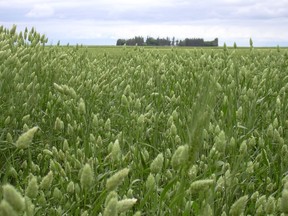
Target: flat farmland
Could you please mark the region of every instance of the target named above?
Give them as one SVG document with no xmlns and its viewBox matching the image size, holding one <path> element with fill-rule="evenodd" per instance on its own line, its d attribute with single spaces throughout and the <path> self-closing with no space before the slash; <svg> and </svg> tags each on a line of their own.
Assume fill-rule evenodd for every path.
<svg viewBox="0 0 288 216">
<path fill-rule="evenodd" d="M 2 27 L 0 33 L 0 215 L 179 215 L 284 215 L 288 214 L 288 73 L 288 54 L 285 48 L 231 48 L 114 47 L 50 46 L 45 46 L 46 38 L 34 31 L 18 32 L 14 29 L 6 29 Z"/>
</svg>

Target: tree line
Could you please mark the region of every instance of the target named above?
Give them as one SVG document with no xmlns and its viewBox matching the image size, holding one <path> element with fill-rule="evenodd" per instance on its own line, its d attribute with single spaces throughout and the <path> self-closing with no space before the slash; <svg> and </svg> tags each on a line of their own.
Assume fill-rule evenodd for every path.
<svg viewBox="0 0 288 216">
<path fill-rule="evenodd" d="M 128 46 L 137 46 L 135 45 L 142 46 L 218 46 L 218 38 L 213 39 L 215 40 L 210 41 L 206 41 L 205 42 L 203 38 L 187 38 L 183 40 L 177 40 L 173 37 L 171 40 L 169 37 L 163 38 L 159 38 L 147 37 L 146 40 L 143 37 L 139 36 L 135 36 L 134 38 L 126 39 L 118 39 L 116 43 L 117 46 L 127 45 Z"/>
</svg>

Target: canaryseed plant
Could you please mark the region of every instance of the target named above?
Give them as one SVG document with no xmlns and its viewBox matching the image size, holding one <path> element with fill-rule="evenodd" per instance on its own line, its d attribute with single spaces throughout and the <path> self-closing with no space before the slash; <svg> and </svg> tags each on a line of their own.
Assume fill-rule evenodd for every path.
<svg viewBox="0 0 288 216">
<path fill-rule="evenodd" d="M 21 135 L 20 136 L 17 140 L 15 145 L 16 145 L 17 148 L 22 149 L 28 148 L 31 145 L 34 135 L 38 129 L 38 127 L 34 127 L 30 129 L 26 132 Z"/>
<path fill-rule="evenodd" d="M 155 177 L 154 178 L 153 174 L 150 173 L 146 181 L 146 187 L 148 191 L 153 190 L 156 188 L 156 184 Z"/>
<path fill-rule="evenodd" d="M 42 180 L 40 184 L 40 188 L 44 190 L 49 190 L 49 189 L 51 186 L 53 179 L 53 173 L 54 172 L 50 171 L 49 172 Z"/>
<path fill-rule="evenodd" d="M 17 172 L 14 167 L 10 167 L 8 173 L 8 175 L 16 179 L 18 175 Z"/>
<path fill-rule="evenodd" d="M 20 212 L 24 210 L 25 208 L 25 201 L 21 194 L 11 185 L 9 184 L 2 186 L 3 190 L 3 196 L 4 200 L 8 202 L 15 211 Z"/>
<path fill-rule="evenodd" d="M 152 173 L 156 174 L 161 172 L 163 165 L 164 160 L 163 153 L 159 153 L 157 156 L 152 162 L 150 166 L 150 169 Z"/>
<path fill-rule="evenodd" d="M 118 214 L 117 204 L 118 202 L 117 198 L 111 198 L 105 207 L 103 214 L 103 216 L 117 216 Z"/>
<path fill-rule="evenodd" d="M 86 106 L 84 100 L 81 98 L 80 98 L 78 106 L 78 110 L 80 114 L 84 115 L 86 112 Z"/>
<path fill-rule="evenodd" d="M 226 144 L 226 138 L 225 133 L 223 130 L 218 134 L 219 135 L 215 137 L 215 147 L 217 151 L 223 153 L 225 152 Z"/>
<path fill-rule="evenodd" d="M 229 214 L 229 215 L 234 216 L 238 216 L 244 214 L 244 213 L 248 199 L 248 196 L 246 195 L 244 195 L 234 202 L 230 209 Z"/>
<path fill-rule="evenodd" d="M 62 198 L 62 192 L 57 188 L 59 187 L 55 187 L 53 191 L 53 195 L 52 195 L 55 200 L 60 201 Z"/>
<path fill-rule="evenodd" d="M 56 131 L 60 132 L 64 130 L 64 122 L 58 117 L 57 116 L 54 126 L 55 131 Z"/>
<path fill-rule="evenodd" d="M 0 215 L 3 216 L 18 216 L 18 214 L 6 200 L 2 200 L 0 204 Z"/>
<path fill-rule="evenodd" d="M 26 196 L 27 196 L 32 199 L 36 198 L 38 194 L 38 191 L 39 187 L 37 181 L 37 177 L 34 176 L 33 175 L 29 181 L 28 186 L 26 189 Z"/>
<path fill-rule="evenodd" d="M 74 182 L 72 181 L 71 180 L 67 186 L 67 192 L 71 194 L 73 194 L 75 190 Z"/>
<path fill-rule="evenodd" d="M 189 153 L 188 148 L 189 148 L 188 145 L 182 145 L 184 146 L 179 146 L 174 153 L 171 160 L 171 164 L 173 168 L 177 170 L 178 169 L 180 169 L 183 165 L 187 163 L 189 156 L 188 151 Z"/>
<path fill-rule="evenodd" d="M 109 202 L 112 198 L 116 198 L 118 201 L 118 195 L 116 191 L 113 191 L 109 192 L 109 193 L 106 198 L 105 201 L 104 207 L 105 206 L 107 206 Z"/>
<path fill-rule="evenodd" d="M 247 145 L 246 141 L 243 141 L 240 146 L 240 149 L 239 150 L 242 155 L 246 155 L 247 151 Z"/>
<path fill-rule="evenodd" d="M 8 132 L 6 136 L 6 139 L 8 143 L 13 143 L 13 139 L 12 135 Z"/>
<path fill-rule="evenodd" d="M 133 198 L 131 199 L 126 199 L 118 201 L 117 205 L 117 209 L 118 213 L 120 213 L 125 212 L 133 207 L 133 206 L 137 201 L 137 199 Z"/>
<path fill-rule="evenodd" d="M 265 210 L 266 210 L 267 215 L 269 215 L 273 214 L 275 210 L 276 204 L 275 198 L 273 196 L 269 196 L 268 200 L 267 201 Z"/>
<path fill-rule="evenodd" d="M 196 193 L 202 191 L 204 191 L 208 189 L 214 184 L 214 180 L 212 179 L 205 179 L 203 180 L 198 180 L 193 182 L 190 186 L 190 192 L 192 193 Z"/>
<path fill-rule="evenodd" d="M 116 162 L 121 160 L 122 154 L 120 146 L 118 139 L 117 138 L 113 145 L 111 151 L 111 156 L 112 160 Z"/>
<path fill-rule="evenodd" d="M 288 214 L 288 183 L 286 182 L 284 186 L 284 188 L 282 192 L 281 203 L 281 210 L 284 214 Z"/>
<path fill-rule="evenodd" d="M 84 190 L 88 190 L 92 185 L 94 181 L 94 174 L 92 169 L 90 165 L 91 164 L 86 163 L 81 173 L 80 181 L 81 185 Z"/>
<path fill-rule="evenodd" d="M 128 175 L 129 171 L 128 167 L 123 169 L 117 172 L 112 176 L 108 179 L 107 178 L 106 186 L 107 190 L 111 191 L 117 188 Z"/>
<path fill-rule="evenodd" d="M 25 212 L 27 216 L 34 216 L 35 206 L 32 202 L 30 198 L 26 196 L 25 199 L 25 205 L 26 207 Z"/>
<path fill-rule="evenodd" d="M 286 115 L 288 97 L 287 50 L 264 49 L 224 49 L 152 49 L 148 47 L 135 49 L 99 48 L 87 49 L 80 46 L 43 46 L 47 39 L 44 35 L 40 35 L 33 29 L 17 33 L 15 27 L 7 29 L 0 25 L 0 114 L 0 161 L 5 161 L 0 166 L 0 182 L 18 182 L 20 194 L 25 194 L 26 210 L 18 214 L 34 215 L 28 208 L 33 200 L 38 215 L 61 215 L 67 213 L 74 215 L 103 213 L 111 198 L 103 206 L 103 200 L 110 191 L 105 188 L 106 179 L 120 167 L 133 166 L 133 172 L 129 172 L 129 182 L 121 188 L 115 183 L 113 187 L 120 194 L 113 197 L 123 200 L 136 196 L 140 201 L 136 208 L 145 215 L 188 215 L 211 214 L 210 208 L 216 214 L 228 215 L 232 205 L 242 191 L 251 198 L 251 203 L 244 213 L 250 215 L 285 214 L 281 209 L 281 199 L 285 200 L 286 189 L 282 191 L 276 189 L 280 187 L 279 176 L 285 176 L 288 165 L 287 129 L 288 121 Z M 36 124 L 42 131 L 36 135 L 39 145 L 32 146 L 36 134 L 27 149 L 13 149 L 19 131 L 26 132 Z M 182 196 L 181 191 L 189 192 L 190 185 L 196 180 L 212 178 L 215 183 L 196 200 L 192 197 Z M 86 163 L 97 170 L 97 187 L 92 186 L 88 189 L 84 189 L 81 183 L 81 174 Z M 187 160 L 181 160 L 176 148 L 190 142 Z M 46 189 L 40 187 L 42 179 L 51 169 L 54 178 Z M 115 142 L 118 138 L 123 155 L 111 154 L 112 150 L 118 152 Z M 31 193 L 37 185 L 31 173 L 37 177 L 39 186 L 38 193 Z M 53 128 L 57 117 L 64 122 L 57 125 L 58 131 Z M 0 206 L 5 206 L 13 208 L 4 198 Z M 275 208 L 271 197 L 278 197 Z M 60 202 L 57 193 L 65 192 Z M 131 210 L 119 214 L 134 215 Z M 193 148 L 194 143 L 202 148 Z M 280 163 L 272 163 L 279 158 Z M 191 164 L 190 158 L 197 161 Z M 209 191 L 214 193 L 210 196 Z"/>
</svg>

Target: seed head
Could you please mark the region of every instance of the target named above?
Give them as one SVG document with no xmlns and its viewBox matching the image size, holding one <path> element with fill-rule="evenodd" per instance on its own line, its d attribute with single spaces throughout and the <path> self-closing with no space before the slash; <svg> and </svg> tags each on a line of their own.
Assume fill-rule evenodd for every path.
<svg viewBox="0 0 288 216">
<path fill-rule="evenodd" d="M 64 122 L 58 117 L 57 117 L 54 125 L 54 129 L 57 131 L 61 132 L 64 128 Z"/>
<path fill-rule="evenodd" d="M 266 206 L 266 211 L 267 215 L 270 215 L 274 213 L 276 204 L 275 198 L 273 196 L 269 196 Z"/>
<path fill-rule="evenodd" d="M 118 201 L 117 205 L 117 209 L 118 213 L 121 213 L 126 211 L 133 207 L 133 206 L 137 201 L 137 199 L 133 198 L 131 199 L 126 199 L 119 201 Z"/>
<path fill-rule="evenodd" d="M 120 161 L 122 155 L 121 150 L 118 139 L 117 138 L 113 145 L 111 151 L 111 156 L 113 161 Z"/>
<path fill-rule="evenodd" d="M 39 185 L 38 187 L 37 179 L 34 175 L 30 180 L 28 184 L 28 186 L 26 190 L 26 196 L 27 196 L 32 199 L 37 197 L 38 193 Z"/>
<path fill-rule="evenodd" d="M 118 202 L 118 195 L 116 191 L 111 191 L 107 196 L 105 200 L 105 202 L 104 206 L 107 206 L 109 202 L 112 198 L 116 198 Z"/>
<path fill-rule="evenodd" d="M 281 203 L 281 209 L 283 213 L 288 214 L 288 183 L 285 183 L 284 188 L 282 192 Z"/>
<path fill-rule="evenodd" d="M 190 191 L 193 193 L 206 190 L 212 185 L 214 184 L 214 180 L 212 179 L 205 179 L 203 180 L 198 180 L 193 182 L 190 186 Z"/>
<path fill-rule="evenodd" d="M 18 215 L 14 210 L 10 204 L 9 204 L 5 199 L 1 201 L 0 206 L 0 215 L 3 216 L 18 216 Z"/>
<path fill-rule="evenodd" d="M 3 196 L 4 200 L 8 202 L 13 209 L 18 212 L 20 212 L 24 210 L 25 208 L 25 203 L 24 199 L 20 193 L 11 185 L 8 184 L 3 186 Z"/>
<path fill-rule="evenodd" d="M 226 152 L 225 151 L 226 145 L 226 138 L 225 133 L 223 130 L 218 134 L 219 135 L 215 137 L 215 146 L 216 150 L 217 150 L 222 153 Z"/>
<path fill-rule="evenodd" d="M 56 187 L 55 189 L 54 187 L 53 194 L 53 198 L 58 201 L 60 201 L 62 198 L 62 192 Z"/>
<path fill-rule="evenodd" d="M 128 168 L 125 168 L 117 172 L 107 180 L 106 185 L 107 190 L 111 191 L 117 188 L 118 185 L 121 184 L 124 179 L 124 178 L 128 176 L 129 170 Z"/>
<path fill-rule="evenodd" d="M 49 172 L 42 180 L 40 184 L 40 188 L 44 190 L 49 190 L 51 186 L 53 179 L 53 173 L 54 172 L 50 171 Z"/>
<path fill-rule="evenodd" d="M 229 215 L 234 216 L 238 216 L 242 214 L 244 214 L 244 213 L 248 199 L 248 196 L 246 195 L 241 197 L 236 201 L 235 201 L 233 205 L 232 204 L 231 208 L 229 212 Z"/>
<path fill-rule="evenodd" d="M 6 136 L 6 141 L 9 143 L 13 143 L 13 139 L 12 135 L 8 132 Z"/>
<path fill-rule="evenodd" d="M 189 145 L 181 145 L 183 146 L 179 146 L 173 155 L 171 161 L 172 166 L 174 169 L 178 169 L 182 167 L 181 166 L 187 162 L 189 157 L 188 146 Z"/>
<path fill-rule="evenodd" d="M 94 174 L 92 169 L 90 165 L 91 164 L 86 163 L 82 171 L 80 181 L 82 188 L 85 190 L 89 189 L 92 185 L 94 181 Z"/>
<path fill-rule="evenodd" d="M 111 198 L 105 207 L 104 211 L 103 216 L 116 216 L 118 215 L 117 206 L 117 202 L 118 204 L 117 198 Z"/>
<path fill-rule="evenodd" d="M 158 154 L 156 158 L 153 161 L 150 166 L 150 168 L 151 172 L 155 174 L 161 172 L 163 166 L 164 156 L 163 158 L 163 153 L 159 153 L 161 154 Z"/>
<path fill-rule="evenodd" d="M 74 182 L 72 181 L 71 180 L 67 186 L 67 192 L 72 194 L 73 192 L 74 194 L 75 187 L 74 186 Z"/>
<path fill-rule="evenodd" d="M 20 136 L 16 142 L 16 147 L 20 149 L 24 149 L 29 147 L 29 146 L 32 142 L 34 135 L 38 129 L 38 127 L 34 127 L 30 129 L 26 132 L 21 135 Z"/>
<path fill-rule="evenodd" d="M 241 143 L 240 148 L 240 150 L 239 150 L 242 155 L 245 155 L 247 152 L 247 145 L 245 140 Z"/>
<path fill-rule="evenodd" d="M 150 173 L 146 181 L 146 187 L 148 191 L 152 190 L 156 188 L 155 177 Z"/>
<path fill-rule="evenodd" d="M 84 100 L 81 98 L 80 98 L 78 106 L 78 109 L 79 113 L 84 115 L 86 112 L 86 108 Z"/>
</svg>

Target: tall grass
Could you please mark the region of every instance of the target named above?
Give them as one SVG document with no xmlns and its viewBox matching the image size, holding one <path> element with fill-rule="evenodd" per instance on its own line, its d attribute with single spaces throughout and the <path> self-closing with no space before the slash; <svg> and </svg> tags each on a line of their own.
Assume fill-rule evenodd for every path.
<svg viewBox="0 0 288 216">
<path fill-rule="evenodd" d="M 122 55 L 111 56 L 110 52 L 93 54 L 77 46 L 44 46 L 48 39 L 33 29 L 18 33 L 14 25 L 10 30 L 0 26 L 0 183 L 0 215 L 213 215 L 273 215 L 286 214 L 288 154 L 287 139 L 288 121 L 287 117 L 288 55 L 286 49 L 265 51 L 254 48 L 247 50 L 226 48 L 222 50 L 182 49 L 172 49 L 164 52 L 138 47 L 134 49 L 122 49 Z"/>
</svg>

